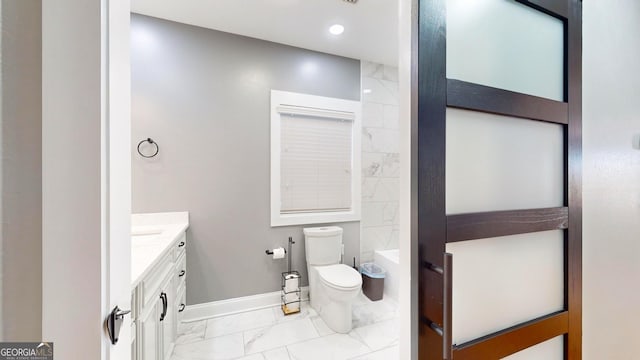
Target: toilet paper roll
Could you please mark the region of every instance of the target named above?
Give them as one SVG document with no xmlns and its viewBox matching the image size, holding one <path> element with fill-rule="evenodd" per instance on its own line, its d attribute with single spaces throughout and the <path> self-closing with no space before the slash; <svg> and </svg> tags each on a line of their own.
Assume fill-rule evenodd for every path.
<svg viewBox="0 0 640 360">
<path fill-rule="evenodd" d="M 285 292 L 287 293 L 291 292 L 296 291 L 299 289 L 299 277 L 295 276 L 288 275 L 285 279 Z"/>
<path fill-rule="evenodd" d="M 295 293 L 291 293 L 285 294 L 285 295 L 284 299 L 285 303 L 290 303 L 295 302 L 300 300 L 299 295 L 297 292 L 293 292 Z"/>
<path fill-rule="evenodd" d="M 284 248 L 280 247 L 278 248 L 273 249 L 273 259 L 283 259 L 285 256 L 285 252 Z"/>
</svg>

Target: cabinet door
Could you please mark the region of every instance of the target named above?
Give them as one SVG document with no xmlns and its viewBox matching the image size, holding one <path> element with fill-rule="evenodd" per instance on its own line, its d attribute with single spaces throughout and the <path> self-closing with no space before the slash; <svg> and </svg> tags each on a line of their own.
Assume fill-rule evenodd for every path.
<svg viewBox="0 0 640 360">
<path fill-rule="evenodd" d="M 175 309 L 177 300 L 176 291 L 173 279 L 171 278 L 163 287 L 163 291 L 166 295 L 168 304 L 167 305 L 167 313 L 160 325 L 161 329 L 159 334 L 162 338 L 162 354 L 166 355 L 166 357 L 170 357 L 175 337 L 176 315 Z"/>
<path fill-rule="evenodd" d="M 140 351 L 140 360 L 158 360 L 162 359 L 161 345 L 159 333 L 160 325 L 160 316 L 162 312 L 163 306 L 162 300 L 159 296 L 158 299 L 143 309 L 139 322 L 140 330 L 140 338 L 138 339 L 138 343 Z"/>
</svg>

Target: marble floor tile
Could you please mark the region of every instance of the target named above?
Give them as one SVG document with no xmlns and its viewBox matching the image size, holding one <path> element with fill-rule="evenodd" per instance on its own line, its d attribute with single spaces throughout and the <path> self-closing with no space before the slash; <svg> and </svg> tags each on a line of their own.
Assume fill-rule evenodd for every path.
<svg viewBox="0 0 640 360">
<path fill-rule="evenodd" d="M 318 332 L 320 336 L 325 336 L 330 335 L 335 333 L 325 322 L 320 316 L 321 315 L 317 315 L 310 317 L 310 318 L 314 326 Z"/>
<path fill-rule="evenodd" d="M 244 350 L 243 335 L 241 333 L 218 337 L 184 345 L 177 345 L 174 350 L 174 358 L 177 360 L 187 359 L 192 360 L 219 360 L 234 359 L 245 355 Z"/>
<path fill-rule="evenodd" d="M 202 321 L 188 322 L 183 322 L 179 324 L 177 329 L 178 333 L 175 344 L 178 345 L 191 343 L 199 341 L 204 340 L 204 338 L 207 320 L 200 320 Z"/>
<path fill-rule="evenodd" d="M 280 322 L 274 325 L 258 329 L 250 330 L 244 332 L 244 342 L 246 354 L 251 354 L 277 348 L 310 339 L 320 337 L 310 319 L 308 317 L 297 320 Z"/>
<path fill-rule="evenodd" d="M 360 341 L 346 334 L 335 334 L 287 346 L 292 360 L 344 360 L 368 353 L 372 350 Z"/>
<path fill-rule="evenodd" d="M 300 312 L 295 314 L 288 315 L 284 315 L 284 314 L 280 306 L 274 307 L 272 308 L 275 319 L 277 323 L 283 322 L 303 319 L 312 317 L 317 316 L 317 312 L 311 307 L 308 301 L 301 302 Z"/>
<path fill-rule="evenodd" d="M 268 308 L 264 309 L 256 310 L 220 317 L 207 320 L 205 338 L 211 338 L 243 331 L 267 326 L 275 323 L 276 319 L 272 308 Z"/>
<path fill-rule="evenodd" d="M 393 347 L 386 348 L 378 351 L 354 358 L 352 360 L 400 360 L 399 353 L 399 346 L 391 346 Z"/>
<path fill-rule="evenodd" d="M 398 317 L 398 307 L 396 302 L 388 298 L 384 298 L 378 301 L 371 301 L 364 296 L 365 300 L 361 299 L 355 304 L 354 304 L 352 309 L 353 313 L 353 327 L 356 328 L 361 327 L 388 320 L 393 319 Z"/>
<path fill-rule="evenodd" d="M 389 320 L 362 327 L 356 328 L 351 331 L 349 335 L 358 340 L 361 341 L 375 351 L 389 347 L 398 345 L 399 341 L 399 333 L 398 318 Z"/>
<path fill-rule="evenodd" d="M 373 302 L 366 297 L 362 291 L 358 294 L 358 296 L 353 300 L 352 304 L 354 307 L 356 306 L 369 304 Z"/>
<path fill-rule="evenodd" d="M 287 349 L 284 347 L 280 348 L 279 348 L 263 352 L 262 355 L 264 356 L 265 360 L 290 360 L 289 354 Z"/>
<path fill-rule="evenodd" d="M 275 307 L 189 323 L 180 323 L 178 341 L 171 360 L 211 360 L 222 359 L 245 360 L 330 360 L 334 359 L 383 360 L 398 360 L 398 342 L 399 332 L 397 319 L 398 307 L 396 302 L 387 298 L 375 302 L 368 299 L 361 292 L 353 303 L 354 329 L 348 334 L 337 334 L 331 330 L 307 301 L 302 303 L 300 313 L 286 317 L 279 307 Z M 267 324 L 256 329 L 257 324 Z"/>
<path fill-rule="evenodd" d="M 263 354 L 261 353 L 257 353 L 259 354 L 254 354 L 246 356 L 244 356 L 233 360 L 265 360 L 265 358 Z"/>
</svg>

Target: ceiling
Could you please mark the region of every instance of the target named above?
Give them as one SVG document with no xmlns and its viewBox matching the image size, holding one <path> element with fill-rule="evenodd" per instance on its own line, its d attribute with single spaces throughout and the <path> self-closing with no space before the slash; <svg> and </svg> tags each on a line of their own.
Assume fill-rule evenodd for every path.
<svg viewBox="0 0 640 360">
<path fill-rule="evenodd" d="M 132 12 L 174 21 L 303 48 L 347 57 L 393 65 L 397 65 L 398 51 L 398 0 L 360 0 L 355 4 L 340 0 L 131 0 Z M 342 24 L 345 28 L 344 34 L 338 36 L 330 34 L 328 30 L 332 24 Z"/>
</svg>

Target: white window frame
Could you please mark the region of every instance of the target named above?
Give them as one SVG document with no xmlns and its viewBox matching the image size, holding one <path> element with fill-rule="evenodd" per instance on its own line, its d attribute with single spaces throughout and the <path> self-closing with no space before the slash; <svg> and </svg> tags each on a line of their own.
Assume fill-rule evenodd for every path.
<svg viewBox="0 0 640 360">
<path fill-rule="evenodd" d="M 294 225 L 360 221 L 361 211 L 361 102 L 355 101 L 274 90 L 271 90 L 271 227 Z M 305 112 L 311 115 L 319 115 L 324 117 L 340 119 L 346 113 L 353 116 L 352 147 L 351 211 L 293 213 L 281 214 L 281 110 L 296 108 L 298 114 Z"/>
</svg>

